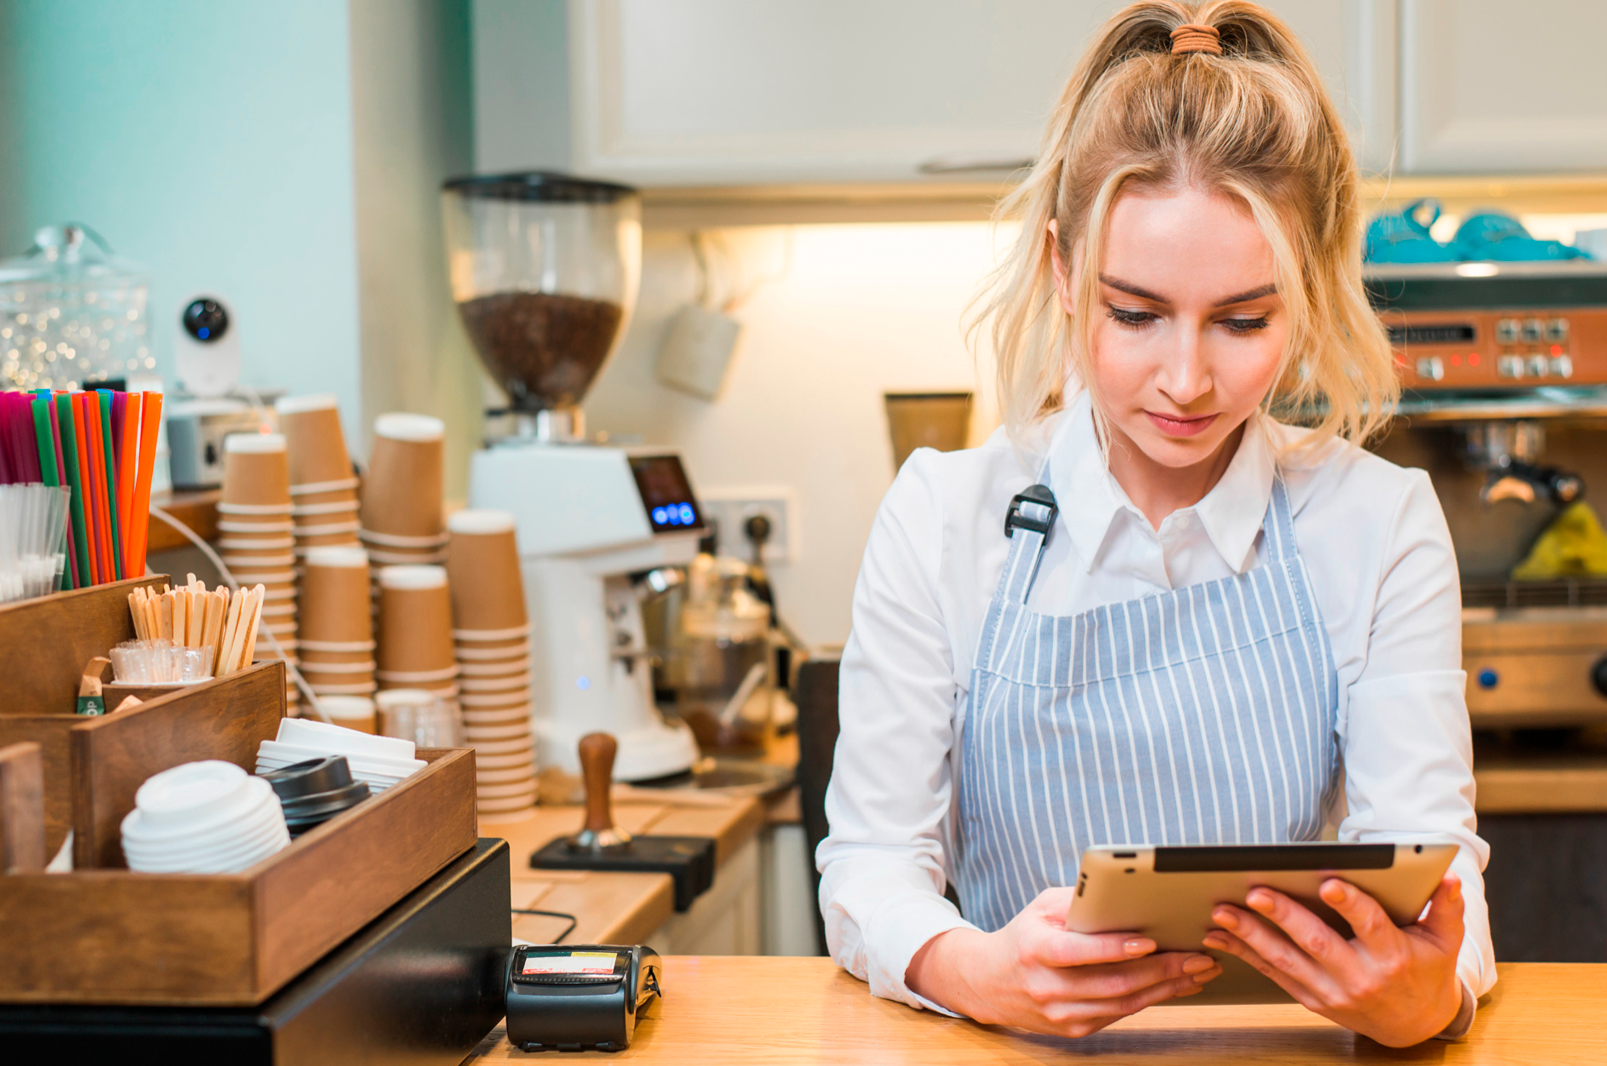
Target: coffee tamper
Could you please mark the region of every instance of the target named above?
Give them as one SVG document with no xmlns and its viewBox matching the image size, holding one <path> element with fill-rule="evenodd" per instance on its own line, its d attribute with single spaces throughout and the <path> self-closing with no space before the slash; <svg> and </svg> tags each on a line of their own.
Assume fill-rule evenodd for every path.
<svg viewBox="0 0 1607 1066">
<path fill-rule="evenodd" d="M 583 829 L 566 840 L 570 851 L 597 854 L 625 848 L 632 842 L 631 835 L 613 823 L 611 798 L 612 771 L 618 748 L 616 739 L 608 733 L 597 732 L 585 735 L 579 742 L 578 749 L 586 798 L 586 814 Z"/>
<path fill-rule="evenodd" d="M 715 842 L 713 838 L 648 834 L 634 836 L 614 824 L 610 792 L 612 770 L 618 745 L 614 737 L 606 733 L 592 733 L 581 738 L 578 748 L 586 794 L 585 821 L 579 833 L 556 837 L 531 855 L 530 866 L 535 869 L 655 872 L 670 874 L 673 882 L 675 910 L 682 913 L 712 884 L 715 873 Z"/>
</svg>

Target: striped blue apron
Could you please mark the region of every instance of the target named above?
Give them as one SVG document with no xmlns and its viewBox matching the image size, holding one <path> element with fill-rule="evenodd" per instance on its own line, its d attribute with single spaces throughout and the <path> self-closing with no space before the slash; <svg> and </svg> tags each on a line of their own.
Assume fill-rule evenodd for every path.
<svg viewBox="0 0 1607 1066">
<path fill-rule="evenodd" d="M 962 726 L 955 884 L 965 917 L 986 931 L 1001 928 L 1046 887 L 1074 885 L 1083 848 L 1103 844 L 1271 843 L 1317 839 L 1337 780 L 1336 728 L 1337 686 L 1329 642 L 1293 532 L 1291 513 L 1282 480 L 1276 477 L 1262 528 L 1265 563 L 1245 573 L 1062 617 L 1037 614 L 1024 606 L 1056 515 L 1049 490 L 1035 485 L 1011 504 L 1011 550 L 982 629 Z"/>
</svg>

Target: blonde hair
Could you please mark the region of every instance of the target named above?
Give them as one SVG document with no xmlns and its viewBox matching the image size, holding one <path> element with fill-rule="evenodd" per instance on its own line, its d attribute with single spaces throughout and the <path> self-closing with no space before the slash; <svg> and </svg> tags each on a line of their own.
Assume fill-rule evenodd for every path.
<svg viewBox="0 0 1607 1066">
<path fill-rule="evenodd" d="M 1392 412 L 1400 389 L 1385 333 L 1367 300 L 1361 278 L 1361 226 L 1355 161 L 1341 122 L 1308 54 L 1284 23 L 1257 5 L 1239 0 L 1144 0 L 1121 11 L 1106 24 L 1073 73 L 1051 118 L 1038 159 L 1027 179 L 1001 203 L 998 216 L 1023 223 L 1017 246 L 992 274 L 968 329 L 972 339 L 986 327 L 992 340 L 1001 413 L 1013 436 L 1062 406 L 1068 360 L 1100 409 L 1090 366 L 1100 263 L 1110 212 L 1125 187 L 1198 188 L 1230 196 L 1246 208 L 1271 247 L 1277 288 L 1289 318 L 1288 340 L 1274 385 L 1261 405 L 1268 412 L 1300 410 L 1316 425 L 1310 444 L 1337 436 L 1360 443 L 1380 428 Z M 1069 276 L 1077 243 L 1082 241 L 1079 284 L 1069 295 L 1074 313 L 1064 314 L 1054 280 L 1048 226 L 1057 224 L 1056 248 Z M 1222 52 L 1172 53 L 1171 31 L 1193 23 L 1218 30 Z"/>
</svg>

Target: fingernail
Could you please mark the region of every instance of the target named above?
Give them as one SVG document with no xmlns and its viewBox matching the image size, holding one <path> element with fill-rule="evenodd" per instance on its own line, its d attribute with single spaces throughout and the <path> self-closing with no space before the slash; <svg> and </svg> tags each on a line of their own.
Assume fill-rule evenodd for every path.
<svg viewBox="0 0 1607 1066">
<path fill-rule="evenodd" d="M 1213 934 L 1208 934 L 1203 940 L 1203 945 L 1210 948 L 1218 950 L 1224 950 L 1229 946 L 1224 936 Z"/>
<path fill-rule="evenodd" d="M 1203 991 L 1202 986 L 1195 984 L 1183 986 L 1176 994 L 1174 998 L 1181 998 L 1194 995 Z"/>
<path fill-rule="evenodd" d="M 1229 929 L 1237 929 L 1239 920 L 1235 912 L 1226 908 L 1213 912 L 1212 918 L 1220 925 Z"/>
<path fill-rule="evenodd" d="M 1145 938 L 1136 938 L 1125 941 L 1124 950 L 1128 955 L 1135 956 L 1147 954 L 1155 950 L 1155 941 Z"/>
<path fill-rule="evenodd" d="M 1197 974 L 1216 966 L 1215 962 L 1207 955 L 1192 955 L 1183 962 L 1182 969 L 1185 974 Z"/>
<path fill-rule="evenodd" d="M 1272 906 L 1272 900 L 1270 896 L 1264 892 L 1258 891 L 1252 891 L 1247 898 L 1247 903 L 1253 908 L 1259 911 L 1269 910 Z"/>
<path fill-rule="evenodd" d="M 1214 979 L 1221 974 L 1222 968 L 1217 965 L 1213 965 L 1211 969 L 1194 975 L 1193 980 L 1199 985 L 1203 985 Z"/>
</svg>

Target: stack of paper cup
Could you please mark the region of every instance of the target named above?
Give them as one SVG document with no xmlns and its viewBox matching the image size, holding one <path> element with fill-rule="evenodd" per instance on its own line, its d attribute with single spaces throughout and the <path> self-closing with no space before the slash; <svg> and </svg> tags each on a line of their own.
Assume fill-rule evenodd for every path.
<svg viewBox="0 0 1607 1066">
<path fill-rule="evenodd" d="M 359 545 L 313 546 L 306 552 L 301 582 L 299 651 L 301 673 L 317 696 L 367 698 L 375 692 L 375 644 L 370 610 L 369 567 L 365 552 Z"/>
<path fill-rule="evenodd" d="M 531 727 L 532 700 L 529 627 L 520 571 L 513 516 L 505 511 L 463 510 L 448 519 L 447 569 L 450 579 L 454 639 L 461 672 L 459 683 L 465 739 L 476 749 L 479 809 L 486 813 L 509 811 L 531 806 L 536 798 L 535 759 Z"/>
<path fill-rule="evenodd" d="M 296 556 L 303 559 L 309 549 L 316 546 L 357 544 L 359 527 L 357 485 L 343 435 L 335 396 L 326 394 L 284 398 L 275 403 L 279 424 L 287 442 Z"/>
<path fill-rule="evenodd" d="M 430 416 L 406 413 L 381 414 L 375 421 L 375 437 L 367 476 L 362 484 L 359 535 L 369 554 L 376 578 L 381 567 L 399 565 L 439 564 L 444 562 L 446 538 L 443 502 L 444 422 Z"/>
<path fill-rule="evenodd" d="M 426 690 L 447 701 L 458 699 L 458 665 L 453 653 L 451 607 L 445 568 L 432 565 L 388 566 L 379 570 L 379 618 L 376 679 L 380 690 L 407 688 Z"/>
<path fill-rule="evenodd" d="M 217 545 L 222 560 L 240 587 L 263 584 L 265 593 L 256 652 L 257 659 L 285 658 L 291 664 L 297 663 L 297 615 L 289 471 L 286 440 L 282 434 L 239 434 L 226 437 L 223 485 L 218 509 L 220 538 Z M 299 703 L 299 695 L 287 672 L 287 702 L 292 708 Z"/>
</svg>

